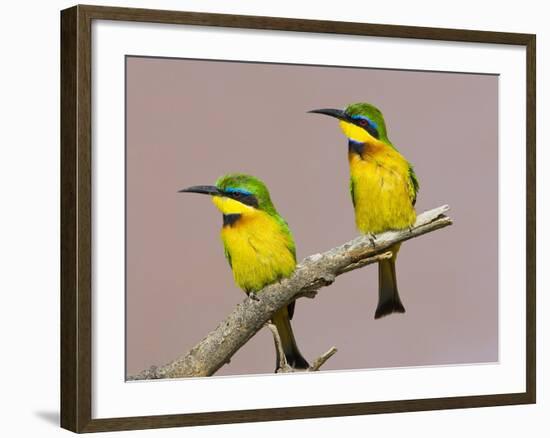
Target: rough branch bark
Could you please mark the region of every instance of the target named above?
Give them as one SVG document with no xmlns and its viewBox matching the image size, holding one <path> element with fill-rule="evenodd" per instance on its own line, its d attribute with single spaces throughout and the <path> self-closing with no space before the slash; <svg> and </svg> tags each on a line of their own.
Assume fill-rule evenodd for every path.
<svg viewBox="0 0 550 438">
<path fill-rule="evenodd" d="M 337 276 L 378 261 L 391 255 L 388 251 L 392 245 L 436 230 L 452 224 L 452 220 L 444 214 L 449 206 L 442 206 L 419 215 L 415 224 L 410 230 L 390 231 L 375 236 L 374 243 L 369 236 L 361 236 L 323 253 L 309 256 L 300 263 L 292 277 L 266 287 L 253 296 L 249 296 L 233 310 L 225 320 L 187 353 L 162 367 L 152 367 L 128 378 L 130 380 L 210 376 L 231 359 L 234 354 L 253 336 L 264 326 L 276 311 L 295 299 L 302 297 L 313 297 L 318 289 L 332 284 Z M 316 360 L 313 367 L 319 368 L 335 351 L 334 347 Z"/>
</svg>

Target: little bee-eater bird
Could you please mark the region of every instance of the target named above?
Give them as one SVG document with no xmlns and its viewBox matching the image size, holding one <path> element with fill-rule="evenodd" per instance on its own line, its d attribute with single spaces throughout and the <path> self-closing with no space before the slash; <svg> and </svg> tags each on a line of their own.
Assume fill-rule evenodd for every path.
<svg viewBox="0 0 550 438">
<path fill-rule="evenodd" d="M 373 236 L 378 233 L 390 230 L 400 230 L 412 227 L 416 219 L 416 213 L 414 207 L 419 186 L 418 180 L 412 166 L 389 140 L 384 119 L 380 110 L 368 103 L 356 103 L 348 106 L 345 110 L 335 109 L 318 109 L 309 112 L 327 115 L 338 119 L 341 130 L 348 139 L 348 158 L 350 169 L 350 191 L 355 213 L 356 226 L 360 232 Z M 397 285 L 395 265 L 400 243 L 389 248 L 393 254 L 392 258 L 379 262 L 378 266 L 379 288 L 379 296 L 375 319 L 394 313 L 404 313 L 405 309 L 399 296 Z"/>
<path fill-rule="evenodd" d="M 269 192 L 265 184 L 256 177 L 243 174 L 229 174 L 219 178 L 213 186 L 193 186 L 179 191 L 211 195 L 213 202 L 223 215 L 223 223 L 221 234 L 225 255 L 233 273 L 235 283 L 248 294 L 257 292 L 266 286 L 289 276 L 294 272 L 296 265 L 295 243 L 287 223 L 279 214 L 271 200 Z M 294 369 L 306 369 L 310 366 L 297 347 L 290 321 L 294 313 L 295 301 L 273 314 L 272 321 L 278 330 L 287 363 Z"/>
</svg>

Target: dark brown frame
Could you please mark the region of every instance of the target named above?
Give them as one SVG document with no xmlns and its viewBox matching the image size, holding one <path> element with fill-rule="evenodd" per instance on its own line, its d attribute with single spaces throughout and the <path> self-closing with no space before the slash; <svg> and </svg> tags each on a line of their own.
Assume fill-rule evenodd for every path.
<svg viewBox="0 0 550 438">
<path fill-rule="evenodd" d="M 61 426 L 75 432 L 89 432 L 294 419 L 339 416 L 536 403 L 536 258 L 535 143 L 536 79 L 535 75 L 536 35 L 526 34 L 340 22 L 249 16 L 90 6 L 80 5 L 61 11 Z M 527 105 L 527 196 L 526 215 L 527 223 L 526 256 L 527 290 L 526 349 L 526 392 L 505 394 L 297 407 L 136 417 L 91 419 L 92 366 L 91 361 L 92 338 L 91 299 L 91 159 L 91 20 L 112 20 L 306 32 L 503 44 L 526 46 L 527 57 L 526 67 L 527 77 L 526 99 Z"/>
</svg>

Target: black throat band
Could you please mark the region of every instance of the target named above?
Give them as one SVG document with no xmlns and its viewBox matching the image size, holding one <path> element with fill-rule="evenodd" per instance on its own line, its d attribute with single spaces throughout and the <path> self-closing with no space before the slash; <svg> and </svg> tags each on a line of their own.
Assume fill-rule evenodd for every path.
<svg viewBox="0 0 550 438">
<path fill-rule="evenodd" d="M 230 227 L 234 225 L 238 220 L 241 216 L 241 214 L 237 214 L 224 214 L 223 217 L 223 226 L 226 227 L 226 226 Z"/>
<path fill-rule="evenodd" d="M 353 140 L 349 140 L 348 143 L 348 147 L 349 153 L 354 153 L 358 155 L 359 157 L 363 158 L 362 156 L 364 151 L 365 145 L 365 143 L 357 142 Z"/>
</svg>

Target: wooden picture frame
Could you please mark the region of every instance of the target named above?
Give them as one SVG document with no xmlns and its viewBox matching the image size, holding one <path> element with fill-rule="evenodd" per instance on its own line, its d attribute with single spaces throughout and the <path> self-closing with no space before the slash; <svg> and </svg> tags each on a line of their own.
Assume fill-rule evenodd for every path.
<svg viewBox="0 0 550 438">
<path fill-rule="evenodd" d="M 535 129 L 535 73 L 536 35 L 496 32 L 295 19 L 106 7 L 79 5 L 61 12 L 61 426 L 75 432 L 90 432 L 311 418 L 444 409 L 535 403 L 536 397 L 536 271 L 535 223 L 536 219 Z M 452 397 L 246 410 L 111 418 L 92 418 L 92 234 L 92 93 L 91 84 L 92 58 L 92 24 L 93 20 L 102 20 L 206 26 L 378 37 L 419 39 L 443 41 L 516 45 L 526 48 L 526 173 L 526 315 L 526 392 Z"/>
</svg>

